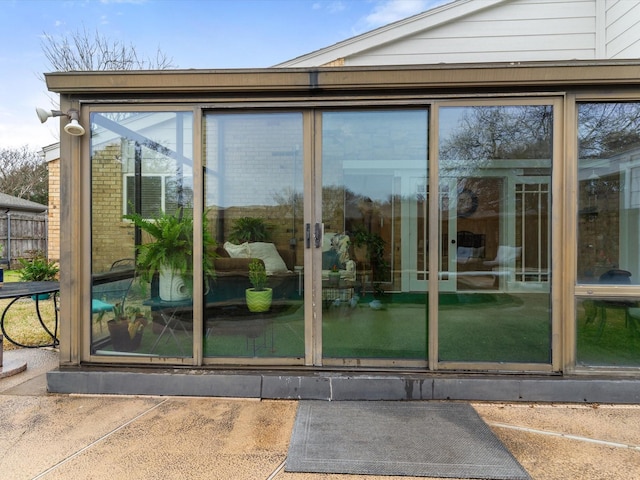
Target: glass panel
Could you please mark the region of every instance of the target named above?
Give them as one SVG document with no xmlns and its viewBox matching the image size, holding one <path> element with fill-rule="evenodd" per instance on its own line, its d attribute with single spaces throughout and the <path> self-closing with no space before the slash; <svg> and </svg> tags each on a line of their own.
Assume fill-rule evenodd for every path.
<svg viewBox="0 0 640 480">
<path fill-rule="evenodd" d="M 443 267 L 450 266 L 441 275 L 455 276 L 456 280 L 452 291 L 446 291 L 441 284 L 439 299 L 439 361 L 550 363 L 551 314 L 550 309 L 550 232 L 549 228 L 552 140 L 552 106 L 480 106 L 475 107 L 444 107 L 439 110 L 440 139 L 439 148 L 439 182 L 441 191 L 448 191 L 448 202 L 441 207 L 442 231 L 453 231 L 442 254 L 456 261 L 442 262 Z"/>
<path fill-rule="evenodd" d="M 579 180 L 578 203 L 578 234 L 577 281 L 583 284 L 601 283 L 606 284 L 638 284 L 640 280 L 640 251 L 638 247 L 640 236 L 640 103 L 585 103 L 578 106 L 579 122 L 578 131 L 579 143 L 578 176 Z"/>
<path fill-rule="evenodd" d="M 303 200 L 302 113 L 234 114 L 205 114 L 205 206 L 209 230 L 217 243 L 214 280 L 210 281 L 206 297 L 204 352 L 207 357 L 304 357 L 303 252 L 304 243 Z M 256 268 L 265 267 L 263 271 L 251 271 L 253 258 L 260 259 Z"/>
<path fill-rule="evenodd" d="M 576 306 L 577 353 L 577 364 L 588 366 L 640 366 L 640 351 L 638 344 L 640 317 L 640 297 L 622 298 L 615 298 L 607 297 L 591 298 L 585 299 L 577 299 Z"/>
<path fill-rule="evenodd" d="M 146 354 L 155 356 L 190 357 L 193 349 L 192 280 L 192 244 L 193 234 L 192 201 L 193 115 L 189 112 L 120 112 L 116 113 L 91 113 L 91 184 L 92 279 L 91 351 L 96 354 Z"/>
<path fill-rule="evenodd" d="M 426 238 L 423 233 L 425 226 L 424 210 L 426 189 L 428 111 L 392 111 L 325 112 L 322 117 L 322 204 L 325 229 L 322 255 L 323 339 L 323 354 L 325 358 L 385 358 L 426 360 L 427 330 L 426 290 L 411 291 L 411 279 L 426 266 L 419 262 Z"/>
</svg>

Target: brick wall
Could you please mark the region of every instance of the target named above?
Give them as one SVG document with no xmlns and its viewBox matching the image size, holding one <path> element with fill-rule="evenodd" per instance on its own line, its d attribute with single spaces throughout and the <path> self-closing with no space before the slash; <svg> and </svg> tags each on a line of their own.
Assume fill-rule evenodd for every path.
<svg viewBox="0 0 640 480">
<path fill-rule="evenodd" d="M 48 186 L 49 190 L 48 197 L 48 258 L 53 261 L 59 261 L 60 257 L 60 166 L 60 159 L 56 159 L 48 162 Z"/>
<path fill-rule="evenodd" d="M 122 165 L 118 159 L 122 158 L 120 142 L 106 146 L 101 150 L 94 153 L 92 159 L 92 269 L 95 273 L 108 270 L 113 262 L 120 259 L 134 257 L 134 230 L 131 225 L 122 218 L 123 212 L 123 182 Z"/>
</svg>

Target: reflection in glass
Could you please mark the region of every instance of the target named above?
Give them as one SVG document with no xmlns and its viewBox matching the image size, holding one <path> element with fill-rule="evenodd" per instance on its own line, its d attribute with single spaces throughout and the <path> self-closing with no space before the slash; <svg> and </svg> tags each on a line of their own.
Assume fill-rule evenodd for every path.
<svg viewBox="0 0 640 480">
<path fill-rule="evenodd" d="M 174 218 L 176 226 L 185 225 L 179 241 L 193 237 L 193 169 L 193 115 L 189 112 L 94 112 L 91 116 L 91 171 L 92 293 L 91 338 L 92 352 L 96 354 L 143 354 L 176 357 L 191 357 L 193 348 L 192 332 L 193 322 L 191 293 L 192 277 L 192 251 L 190 247 L 183 250 L 180 270 L 169 270 L 169 283 L 163 282 L 149 270 L 140 269 L 137 261 L 146 247 L 159 245 L 160 232 L 146 233 L 123 216 L 133 214 L 142 222 L 154 225 L 162 218 Z M 157 259 L 173 249 L 170 244 L 163 252 L 154 251 Z"/>
<path fill-rule="evenodd" d="M 577 357 L 577 364 L 587 366 L 640 366 L 640 350 L 638 346 L 640 339 L 640 298 L 636 297 L 626 298 L 591 297 L 578 299 L 576 303 Z"/>
<path fill-rule="evenodd" d="M 440 140 L 439 147 L 439 183 L 441 192 L 447 192 L 447 202 L 442 202 L 440 220 L 442 268 L 439 286 L 439 361 L 539 363 L 549 363 L 551 359 L 550 266 L 550 200 L 553 110 L 551 106 L 520 106 L 470 107 L 444 107 L 439 109 Z"/>
<path fill-rule="evenodd" d="M 304 246 L 303 201 L 302 115 L 298 113 L 237 114 L 211 114 L 205 114 L 205 209 L 211 234 L 216 240 L 215 279 L 209 282 L 205 297 L 204 353 L 208 357 L 304 357 L 304 285 L 303 250 Z M 264 277 L 266 284 L 263 289 L 256 285 Z M 251 262 L 254 258 L 260 259 L 257 266 Z"/>
<path fill-rule="evenodd" d="M 578 245 L 577 278 L 579 284 L 602 283 L 638 284 L 640 280 L 640 252 L 638 247 L 640 233 L 640 103 L 584 103 L 578 105 L 578 144 L 579 148 L 578 171 L 579 186 L 578 195 Z"/>
<path fill-rule="evenodd" d="M 416 211 L 416 178 L 424 180 L 427 172 L 427 134 L 428 112 L 424 110 L 324 112 L 322 118 L 322 206 L 325 231 L 322 249 L 322 313 L 323 357 L 328 358 L 345 358 L 426 360 L 426 289 L 423 284 L 416 288 L 418 241 L 402 240 L 416 238 L 418 230 L 424 227 L 424 217 Z"/>
</svg>

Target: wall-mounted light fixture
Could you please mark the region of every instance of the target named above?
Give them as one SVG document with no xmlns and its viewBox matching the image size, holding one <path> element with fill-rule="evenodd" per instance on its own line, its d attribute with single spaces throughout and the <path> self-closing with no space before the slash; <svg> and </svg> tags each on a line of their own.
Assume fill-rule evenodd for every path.
<svg viewBox="0 0 640 480">
<path fill-rule="evenodd" d="M 79 114 L 78 110 L 72 109 L 65 113 L 59 110 L 47 110 L 40 108 L 36 108 L 36 112 L 42 124 L 49 118 L 54 117 L 65 116 L 69 118 L 69 123 L 64 126 L 64 131 L 73 136 L 84 136 L 85 130 L 79 123 Z"/>
</svg>

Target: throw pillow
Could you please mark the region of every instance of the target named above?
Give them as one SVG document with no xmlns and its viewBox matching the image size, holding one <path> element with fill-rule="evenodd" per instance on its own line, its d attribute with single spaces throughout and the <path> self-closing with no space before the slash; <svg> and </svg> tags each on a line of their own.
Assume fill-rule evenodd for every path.
<svg viewBox="0 0 640 480">
<path fill-rule="evenodd" d="M 345 233 L 334 235 L 331 241 L 332 247 L 338 254 L 340 262 L 343 266 L 350 258 L 349 252 L 350 244 L 350 237 Z"/>
<path fill-rule="evenodd" d="M 274 244 L 272 243 L 260 242 L 248 243 L 250 258 L 259 258 L 264 262 L 267 275 L 271 275 L 277 273 L 288 272 L 286 264 L 279 254 Z"/>
<path fill-rule="evenodd" d="M 234 244 L 230 242 L 225 242 L 223 246 L 228 253 L 231 258 L 249 258 L 250 256 L 249 248 L 248 243 L 244 243 L 239 245 Z"/>
<path fill-rule="evenodd" d="M 334 232 L 327 232 L 325 231 L 323 235 L 322 252 L 326 252 L 332 249 L 333 247 L 332 241 L 334 237 L 334 236 L 338 235 Z"/>
</svg>

